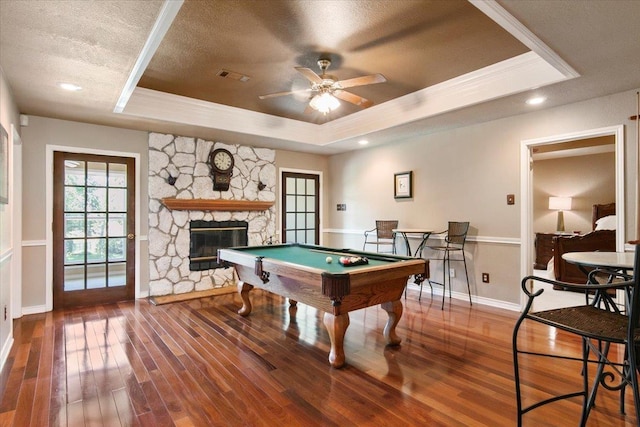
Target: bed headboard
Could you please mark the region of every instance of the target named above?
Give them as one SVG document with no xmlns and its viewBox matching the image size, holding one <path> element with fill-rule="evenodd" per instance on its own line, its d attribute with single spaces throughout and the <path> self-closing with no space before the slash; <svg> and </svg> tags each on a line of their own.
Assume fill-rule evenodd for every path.
<svg viewBox="0 0 640 427">
<path fill-rule="evenodd" d="M 603 217 L 616 214 L 616 208 L 615 203 L 603 204 L 594 204 L 592 212 L 592 230 L 595 230 L 597 220 Z"/>
</svg>

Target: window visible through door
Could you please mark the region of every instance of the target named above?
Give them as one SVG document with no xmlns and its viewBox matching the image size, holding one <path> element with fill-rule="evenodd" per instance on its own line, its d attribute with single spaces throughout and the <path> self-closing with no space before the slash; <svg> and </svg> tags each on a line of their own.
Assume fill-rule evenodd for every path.
<svg viewBox="0 0 640 427">
<path fill-rule="evenodd" d="M 54 152 L 53 256 L 54 308 L 70 307 L 115 302 L 134 298 L 135 288 L 135 197 L 135 162 L 133 158 L 128 158 L 60 152 Z"/>
<path fill-rule="evenodd" d="M 319 192 L 320 182 L 319 175 L 311 174 L 288 172 L 283 172 L 282 178 L 283 178 L 282 204 L 283 208 L 282 223 L 282 227 L 283 243 L 294 243 L 319 244 Z"/>
</svg>

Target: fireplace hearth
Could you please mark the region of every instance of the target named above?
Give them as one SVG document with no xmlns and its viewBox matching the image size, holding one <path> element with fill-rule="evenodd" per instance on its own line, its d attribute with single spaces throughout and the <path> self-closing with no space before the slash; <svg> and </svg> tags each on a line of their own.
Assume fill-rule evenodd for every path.
<svg viewBox="0 0 640 427">
<path fill-rule="evenodd" d="M 244 221 L 214 221 L 192 220 L 190 223 L 190 250 L 189 257 L 190 261 L 189 266 L 190 271 L 199 271 L 219 268 L 223 266 L 218 263 L 217 255 L 218 249 L 239 246 L 247 246 L 248 238 L 248 222 Z"/>
</svg>

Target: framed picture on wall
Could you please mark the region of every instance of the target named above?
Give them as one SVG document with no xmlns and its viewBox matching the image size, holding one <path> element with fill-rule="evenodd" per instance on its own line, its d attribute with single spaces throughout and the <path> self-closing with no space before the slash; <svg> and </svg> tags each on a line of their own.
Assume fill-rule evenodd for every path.
<svg viewBox="0 0 640 427">
<path fill-rule="evenodd" d="M 0 126 L 0 204 L 8 204 L 9 177 L 9 173 L 8 169 L 9 165 L 9 147 L 8 134 L 4 127 Z"/>
<path fill-rule="evenodd" d="M 412 198 L 412 171 L 405 171 L 407 172 L 394 173 L 394 198 L 398 199 L 401 198 Z"/>
</svg>

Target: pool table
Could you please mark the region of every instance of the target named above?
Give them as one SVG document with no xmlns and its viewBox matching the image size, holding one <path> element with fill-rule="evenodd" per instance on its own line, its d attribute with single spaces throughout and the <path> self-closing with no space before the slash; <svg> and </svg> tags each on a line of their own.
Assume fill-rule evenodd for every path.
<svg viewBox="0 0 640 427">
<path fill-rule="evenodd" d="M 345 362 L 343 343 L 346 330 L 349 324 L 349 312 L 378 304 L 387 312 L 389 317 L 382 333 L 389 345 L 398 345 L 401 341 L 395 330 L 403 311 L 401 297 L 410 276 L 414 276 L 416 284 L 426 279 L 426 260 L 416 258 L 300 244 L 273 245 L 227 248 L 218 250 L 218 260 L 225 266 L 234 266 L 239 279 L 237 287 L 243 304 L 238 313 L 243 316 L 249 315 L 252 309 L 249 293 L 254 286 L 288 298 L 292 306 L 300 302 L 324 311 L 323 323 L 327 329 L 331 343 L 329 362 L 335 369 L 343 366 Z M 367 257 L 369 263 L 362 265 L 343 266 L 338 260 L 343 256 Z M 331 257 L 333 262 L 327 263 L 327 257 Z"/>
</svg>

